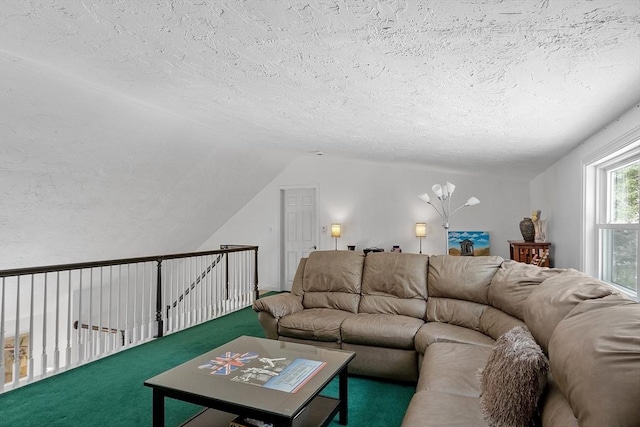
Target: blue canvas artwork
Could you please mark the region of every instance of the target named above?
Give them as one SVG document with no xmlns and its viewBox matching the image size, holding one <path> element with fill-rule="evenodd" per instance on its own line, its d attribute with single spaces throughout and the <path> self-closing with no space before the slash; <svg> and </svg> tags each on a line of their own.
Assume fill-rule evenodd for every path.
<svg viewBox="0 0 640 427">
<path fill-rule="evenodd" d="M 490 255 L 490 241 L 489 232 L 483 231 L 448 231 L 448 254 L 456 256 L 486 256 Z"/>
</svg>

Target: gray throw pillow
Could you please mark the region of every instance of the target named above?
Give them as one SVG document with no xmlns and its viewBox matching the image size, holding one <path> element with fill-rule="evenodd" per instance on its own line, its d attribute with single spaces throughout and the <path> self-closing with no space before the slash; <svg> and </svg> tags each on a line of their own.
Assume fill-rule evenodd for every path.
<svg viewBox="0 0 640 427">
<path fill-rule="evenodd" d="M 530 426 L 540 397 L 546 385 L 546 380 L 549 367 L 549 362 L 542 350 L 526 327 L 518 326 L 505 333 L 496 341 L 485 367 L 478 373 L 480 381 L 480 399 L 484 418 L 491 427 L 525 427 Z"/>
</svg>

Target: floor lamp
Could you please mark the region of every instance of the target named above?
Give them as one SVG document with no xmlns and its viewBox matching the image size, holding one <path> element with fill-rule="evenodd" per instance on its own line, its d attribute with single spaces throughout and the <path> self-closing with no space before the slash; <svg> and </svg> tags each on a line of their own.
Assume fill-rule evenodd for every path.
<svg viewBox="0 0 640 427">
<path fill-rule="evenodd" d="M 470 197 L 466 203 L 451 211 L 451 198 L 456 186 L 448 181 L 445 185 L 436 184 L 432 186 L 432 191 L 440 202 L 440 210 L 432 203 L 429 195 L 425 193 L 418 196 L 423 201 L 432 206 L 443 220 L 443 226 L 445 230 L 445 254 L 448 254 L 448 242 L 449 218 L 459 210 L 465 207 L 479 204 L 481 202 L 475 197 Z"/>
</svg>

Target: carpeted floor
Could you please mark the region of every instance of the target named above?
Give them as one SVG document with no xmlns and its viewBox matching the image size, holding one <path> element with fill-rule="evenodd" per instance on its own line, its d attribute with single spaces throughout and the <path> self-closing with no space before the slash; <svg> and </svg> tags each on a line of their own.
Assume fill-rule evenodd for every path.
<svg viewBox="0 0 640 427">
<path fill-rule="evenodd" d="M 195 327 L 131 349 L 52 377 L 0 395 L 0 425 L 15 426 L 151 426 L 151 389 L 142 385 L 145 380 L 242 335 L 265 336 L 252 309 L 247 308 Z M 349 377 L 349 427 L 382 426 L 386 427 L 399 426 L 416 386 L 409 384 L 400 384 L 357 377 Z M 200 410 L 197 406 L 166 398 L 166 423 L 169 427 L 178 425 Z M 329 396 L 338 396 L 337 380 L 327 386 L 323 393 Z M 339 426 L 336 420 L 331 425 Z"/>
</svg>

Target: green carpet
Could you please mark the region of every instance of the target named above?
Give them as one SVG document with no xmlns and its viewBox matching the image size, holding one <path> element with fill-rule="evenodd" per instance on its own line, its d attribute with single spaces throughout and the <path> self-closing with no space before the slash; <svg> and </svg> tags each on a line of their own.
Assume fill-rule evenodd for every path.
<svg viewBox="0 0 640 427">
<path fill-rule="evenodd" d="M 151 426 L 152 390 L 142 385 L 145 380 L 208 351 L 242 335 L 264 337 L 264 333 L 257 320 L 257 315 L 249 307 L 223 317 L 110 356 L 100 360 L 0 395 L 0 425 L 18 426 Z M 357 377 L 349 377 L 349 427 L 370 426 L 399 426 L 414 391 L 415 385 L 400 384 Z M 178 425 L 200 410 L 197 406 L 166 398 L 166 426 Z M 322 393 L 328 396 L 338 396 L 337 378 Z M 337 419 L 330 425 L 338 426 Z"/>
</svg>

